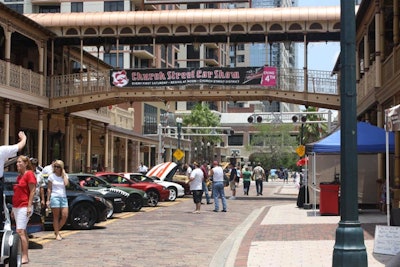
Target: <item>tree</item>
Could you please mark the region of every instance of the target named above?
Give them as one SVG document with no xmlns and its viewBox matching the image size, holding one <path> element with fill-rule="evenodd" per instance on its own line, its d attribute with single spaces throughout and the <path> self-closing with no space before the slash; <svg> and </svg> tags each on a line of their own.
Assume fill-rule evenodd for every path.
<svg viewBox="0 0 400 267">
<path fill-rule="evenodd" d="M 314 142 L 319 140 L 327 134 L 327 127 L 328 127 L 325 119 L 319 114 L 307 114 L 306 117 L 307 117 L 307 121 L 321 121 L 321 123 L 305 123 L 303 126 L 303 140 L 302 144 L 305 144 Z M 317 112 L 319 108 L 313 107 L 306 107 L 308 108 L 307 109 L 303 111 L 308 112 Z"/>
<path fill-rule="evenodd" d="M 294 152 L 294 148 L 297 144 L 296 140 L 290 135 L 293 125 L 275 124 L 260 124 L 256 126 L 258 132 L 253 135 L 250 142 L 250 145 L 245 148 L 253 152 L 249 159 L 252 162 L 261 162 L 263 167 L 267 169 L 270 169 L 282 167 L 292 168 L 296 165 L 297 158 Z"/>
<path fill-rule="evenodd" d="M 194 107 L 189 115 L 185 115 L 183 118 L 183 126 L 204 127 L 215 127 L 220 126 L 220 120 L 219 116 L 214 113 L 210 110 L 208 106 L 201 103 L 197 103 Z M 213 153 L 213 147 L 216 143 L 221 141 L 221 137 L 217 136 L 204 135 L 204 136 L 198 135 L 200 136 L 192 136 L 191 138 L 193 147 L 198 148 L 198 154 L 196 158 L 206 160 L 206 153 Z M 210 130 L 203 129 L 201 130 L 196 130 L 196 134 L 209 134 Z M 205 145 L 210 142 L 210 149 Z M 207 148 L 211 151 L 206 151 Z"/>
</svg>

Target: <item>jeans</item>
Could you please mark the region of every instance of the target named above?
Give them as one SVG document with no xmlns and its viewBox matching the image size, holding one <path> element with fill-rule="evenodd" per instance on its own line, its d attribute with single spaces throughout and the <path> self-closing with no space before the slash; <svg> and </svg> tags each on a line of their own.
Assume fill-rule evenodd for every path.
<svg viewBox="0 0 400 267">
<path fill-rule="evenodd" d="M 205 194 L 206 199 L 207 203 L 210 203 L 210 198 L 207 186 L 205 181 L 203 181 L 202 184 L 202 189 Z"/>
<path fill-rule="evenodd" d="M 223 210 L 227 211 L 227 207 L 226 200 L 224 190 L 224 185 L 223 181 L 216 181 L 218 182 L 213 182 L 213 188 L 212 186 L 214 200 L 215 208 L 215 210 L 219 211 L 219 203 L 218 198 L 221 197 L 222 202 Z"/>
<path fill-rule="evenodd" d="M 263 190 L 263 180 L 261 179 L 256 179 L 256 187 L 257 195 L 262 194 Z"/>
</svg>

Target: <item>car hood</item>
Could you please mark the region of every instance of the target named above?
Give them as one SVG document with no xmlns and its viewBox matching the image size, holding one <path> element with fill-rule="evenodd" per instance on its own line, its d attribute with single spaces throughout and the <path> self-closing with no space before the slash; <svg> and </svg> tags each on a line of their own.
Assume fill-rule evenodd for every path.
<svg viewBox="0 0 400 267">
<path fill-rule="evenodd" d="M 150 177 L 154 176 L 158 178 L 163 181 L 166 180 L 172 180 L 172 178 L 175 174 L 178 168 L 178 166 L 176 163 L 172 162 L 166 162 L 157 165 L 150 169 L 146 174 L 146 176 Z"/>
</svg>

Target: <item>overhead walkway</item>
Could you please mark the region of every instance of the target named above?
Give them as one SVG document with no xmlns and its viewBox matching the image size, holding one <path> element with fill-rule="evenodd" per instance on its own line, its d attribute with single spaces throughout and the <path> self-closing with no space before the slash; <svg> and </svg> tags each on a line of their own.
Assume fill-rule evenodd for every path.
<svg viewBox="0 0 400 267">
<path fill-rule="evenodd" d="M 278 42 L 303 42 L 306 48 L 309 42 L 340 41 L 340 6 L 332 7 L 251 8 L 229 9 L 162 10 L 150 11 L 115 12 L 26 14 L 26 16 L 57 34 L 54 40 L 55 45 L 78 46 L 82 49 L 86 46 L 102 46 L 113 44 L 117 48 L 122 45 L 148 45 L 154 48 L 157 44 L 164 44 L 225 43 L 227 48 L 233 43 L 261 43 L 270 44 Z M 56 76 L 49 78 L 48 84 L 51 89 L 49 108 L 54 109 L 62 109 L 64 113 L 96 108 L 125 102 L 140 101 L 231 101 L 272 100 L 339 110 L 340 104 L 336 79 L 330 72 L 309 71 L 305 65 L 302 70 L 290 70 L 291 76 L 281 76 L 279 86 L 274 88 L 258 86 L 211 86 L 207 85 L 130 88 L 117 88 L 109 85 L 109 73 L 72 74 L 67 77 Z"/>
<path fill-rule="evenodd" d="M 184 86 L 139 87 L 123 88 L 111 87 L 109 73 L 93 74 L 90 80 L 80 74 L 75 74 L 67 76 L 57 76 L 52 79 L 53 84 L 50 99 L 50 109 L 61 109 L 65 112 L 73 112 L 101 107 L 126 102 L 138 102 L 142 101 L 146 102 L 185 101 L 244 101 L 259 100 L 278 101 L 318 107 L 338 110 L 340 106 L 340 98 L 338 93 L 336 76 L 327 71 L 307 71 L 307 82 L 305 86 L 304 70 L 294 69 L 289 71 L 278 70 L 278 81 L 277 86 L 271 87 L 267 87 L 259 85 L 237 86 L 212 86 L 208 85 Z"/>
</svg>

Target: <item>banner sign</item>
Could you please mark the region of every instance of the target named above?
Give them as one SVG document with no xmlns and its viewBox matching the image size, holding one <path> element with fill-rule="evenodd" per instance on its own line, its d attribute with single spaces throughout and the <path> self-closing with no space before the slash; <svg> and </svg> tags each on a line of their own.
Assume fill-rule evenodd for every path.
<svg viewBox="0 0 400 267">
<path fill-rule="evenodd" d="M 276 69 L 275 67 L 271 67 L 265 66 L 263 69 L 263 71 L 261 83 L 264 86 L 276 86 L 276 78 L 277 72 L 276 74 Z"/>
<path fill-rule="evenodd" d="M 190 68 L 170 69 L 135 69 L 111 70 L 110 77 L 111 86 L 115 86 L 121 88 L 125 87 L 166 86 L 175 86 L 200 84 L 219 85 L 261 85 L 259 84 L 274 86 L 276 85 L 276 68 L 272 68 L 270 67 L 265 71 L 265 67 L 240 67 L 236 68 L 214 67 L 208 67 L 195 69 Z M 262 78 L 265 72 L 269 76 L 264 78 L 264 79 L 269 81 L 264 84 L 262 82 Z"/>
<path fill-rule="evenodd" d="M 386 131 L 400 131 L 400 105 L 398 105 L 396 106 L 385 110 L 386 129 Z"/>
</svg>

